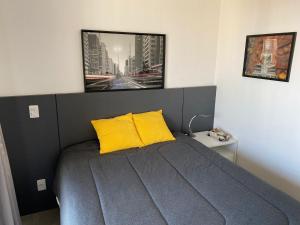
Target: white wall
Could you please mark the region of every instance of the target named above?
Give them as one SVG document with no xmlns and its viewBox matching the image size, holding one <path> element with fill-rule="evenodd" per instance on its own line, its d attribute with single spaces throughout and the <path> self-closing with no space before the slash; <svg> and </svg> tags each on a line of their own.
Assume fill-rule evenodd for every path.
<svg viewBox="0 0 300 225">
<path fill-rule="evenodd" d="M 292 70 L 289 83 L 246 78 L 242 77 L 244 51 L 246 35 L 251 34 L 296 31 L 300 31 L 300 1 L 296 0 L 223 0 L 221 6 L 220 24 L 216 73 L 216 83 L 218 87 L 216 109 L 216 126 L 220 126 L 230 131 L 240 139 L 240 164 L 265 180 L 300 200 L 300 75 L 300 40 L 297 38 Z"/>
<path fill-rule="evenodd" d="M 296 43 L 296 49 L 290 82 L 286 83 L 246 78 L 241 77 L 246 34 L 292 31 L 300 31 L 300 0 L 222 0 L 220 17 L 219 19 L 220 0 L 93 0 L 53 0 L 49 1 L 33 0 L 0 0 L 0 96 L 55 93 L 76 92 L 83 91 L 83 86 L 80 29 L 90 29 L 167 33 L 166 87 L 178 87 L 217 84 L 216 125 L 229 130 L 240 139 L 240 164 L 257 175 L 300 200 L 300 121 L 298 117 L 300 113 L 300 67 L 298 63 L 300 59 L 300 43 Z M 217 43 L 218 41 L 218 51 L 215 82 L 214 77 Z"/>
<path fill-rule="evenodd" d="M 80 29 L 112 30 L 121 31 L 167 33 L 166 78 L 166 87 L 175 87 L 209 85 L 214 83 L 214 76 L 220 0 L 125 0 L 52 0 L 48 1 L 34 0 L 0 0 L 0 26 L 1 30 L 0 41 L 0 96 L 56 93 L 75 92 L 83 92 L 83 83 L 81 49 Z"/>
</svg>

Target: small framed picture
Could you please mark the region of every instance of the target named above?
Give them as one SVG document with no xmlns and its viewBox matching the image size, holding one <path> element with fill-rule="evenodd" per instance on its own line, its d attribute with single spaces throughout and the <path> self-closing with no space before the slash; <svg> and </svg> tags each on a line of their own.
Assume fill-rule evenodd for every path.
<svg viewBox="0 0 300 225">
<path fill-rule="evenodd" d="M 85 92 L 109 91 L 124 90 L 151 89 L 159 89 L 164 88 L 165 60 L 165 34 L 134 33 L 105 31 L 81 30 L 82 42 L 83 64 Z"/>
<path fill-rule="evenodd" d="M 297 32 L 291 32 L 289 33 L 263 34 L 259 35 L 251 35 L 247 36 L 246 41 L 243 72 L 243 76 L 247 77 L 272 80 L 279 81 L 288 82 L 289 80 L 292 63 L 293 55 Z"/>
</svg>

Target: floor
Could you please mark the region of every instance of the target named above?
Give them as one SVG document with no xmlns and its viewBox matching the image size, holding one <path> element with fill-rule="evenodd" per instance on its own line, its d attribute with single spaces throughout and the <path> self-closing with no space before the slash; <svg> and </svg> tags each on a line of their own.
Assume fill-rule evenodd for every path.
<svg viewBox="0 0 300 225">
<path fill-rule="evenodd" d="M 51 210 L 45 211 L 28 215 L 22 217 L 22 221 L 23 225 L 60 225 L 59 218 L 59 209 L 53 209 Z"/>
</svg>

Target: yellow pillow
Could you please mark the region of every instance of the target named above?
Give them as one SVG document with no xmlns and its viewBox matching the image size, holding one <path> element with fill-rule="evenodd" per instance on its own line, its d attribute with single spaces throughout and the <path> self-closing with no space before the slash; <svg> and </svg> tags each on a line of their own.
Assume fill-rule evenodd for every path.
<svg viewBox="0 0 300 225">
<path fill-rule="evenodd" d="M 162 110 L 158 110 L 160 111 L 155 111 L 137 114 L 133 114 L 133 118 L 136 128 L 141 139 L 144 145 L 148 145 L 160 142 L 176 140 L 168 128 L 162 114 Z"/>
<path fill-rule="evenodd" d="M 100 144 L 100 154 L 108 153 L 111 152 L 135 147 L 139 147 L 143 146 L 136 129 L 132 117 L 132 113 L 128 114 L 109 119 L 105 119 L 93 120 L 91 122 L 93 126 L 96 131 Z"/>
</svg>

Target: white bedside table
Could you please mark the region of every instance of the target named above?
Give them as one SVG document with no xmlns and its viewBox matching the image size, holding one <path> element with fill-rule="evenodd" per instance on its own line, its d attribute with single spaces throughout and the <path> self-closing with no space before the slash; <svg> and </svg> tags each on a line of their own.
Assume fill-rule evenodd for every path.
<svg viewBox="0 0 300 225">
<path fill-rule="evenodd" d="M 212 137 L 208 136 L 207 137 L 208 131 L 203 131 L 205 132 L 196 132 L 194 133 L 195 137 L 192 138 L 201 143 L 207 147 L 215 151 L 220 154 L 224 157 L 233 162 L 236 164 L 237 164 L 237 158 L 238 144 L 238 140 L 233 137 L 228 141 L 224 141 L 224 142 L 218 140 Z"/>
</svg>

